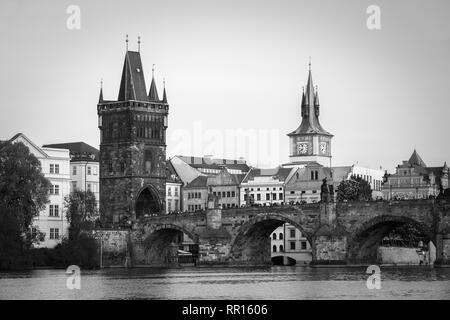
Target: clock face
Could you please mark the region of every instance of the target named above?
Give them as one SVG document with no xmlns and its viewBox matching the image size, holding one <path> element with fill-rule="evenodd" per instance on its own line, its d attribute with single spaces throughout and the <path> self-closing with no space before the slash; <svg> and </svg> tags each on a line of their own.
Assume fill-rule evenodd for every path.
<svg viewBox="0 0 450 320">
<path fill-rule="evenodd" d="M 325 142 L 321 142 L 320 145 L 320 151 L 322 154 L 326 154 L 327 152 L 327 143 Z"/>
<path fill-rule="evenodd" d="M 298 152 L 301 154 L 306 154 L 308 151 L 308 144 L 306 143 L 298 143 Z"/>
</svg>

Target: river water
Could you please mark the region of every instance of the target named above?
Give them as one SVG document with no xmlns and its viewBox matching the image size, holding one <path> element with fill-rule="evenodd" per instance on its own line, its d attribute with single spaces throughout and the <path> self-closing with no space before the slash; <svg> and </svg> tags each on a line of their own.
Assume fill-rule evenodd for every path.
<svg viewBox="0 0 450 320">
<path fill-rule="evenodd" d="M 66 283 L 68 278 L 64 270 L 35 270 L 23 272 L 0 272 L 0 299 L 258 299 L 428 299 L 450 299 L 450 268 L 409 267 L 399 268 L 381 268 L 381 289 L 368 289 L 366 283 L 368 276 L 364 267 L 329 267 L 325 268 L 273 266 L 264 268 L 205 268 L 159 269 L 144 268 L 128 269 L 109 269 L 81 271 L 81 289 L 68 290 Z"/>
</svg>

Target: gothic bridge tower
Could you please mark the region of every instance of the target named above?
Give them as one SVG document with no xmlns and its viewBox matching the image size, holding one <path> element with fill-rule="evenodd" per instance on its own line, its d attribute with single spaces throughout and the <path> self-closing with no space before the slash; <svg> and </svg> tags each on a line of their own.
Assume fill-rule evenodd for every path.
<svg viewBox="0 0 450 320">
<path fill-rule="evenodd" d="M 140 52 L 129 51 L 127 38 L 127 50 L 125 56 L 119 93 L 117 101 L 103 100 L 102 87 L 97 107 L 98 117 L 98 126 L 100 130 L 100 212 L 102 221 L 117 223 L 124 220 L 134 221 L 145 215 L 159 214 L 165 211 L 166 145 L 166 131 L 168 124 L 168 105 L 165 87 L 164 86 L 163 99 L 159 99 L 155 81 L 153 68 L 150 88 L 147 94 Z"/>
<path fill-rule="evenodd" d="M 292 163 L 299 162 L 316 162 L 326 167 L 331 167 L 331 144 L 332 134 L 323 129 L 319 121 L 319 112 L 320 106 L 317 88 L 315 89 L 313 84 L 311 68 L 311 62 L 309 65 L 309 73 L 306 88 L 303 92 L 302 96 L 301 111 L 302 120 L 300 126 L 294 131 L 288 134 L 290 141 L 290 159 Z"/>
</svg>

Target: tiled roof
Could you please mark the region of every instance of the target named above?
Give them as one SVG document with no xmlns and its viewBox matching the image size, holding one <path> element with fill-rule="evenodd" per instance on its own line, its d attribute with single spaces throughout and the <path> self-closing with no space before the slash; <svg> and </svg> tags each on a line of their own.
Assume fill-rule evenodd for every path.
<svg viewBox="0 0 450 320">
<path fill-rule="evenodd" d="M 167 161 L 166 164 L 166 182 L 175 183 L 182 183 L 182 182 L 175 169 L 170 161 Z"/>
<path fill-rule="evenodd" d="M 208 158 L 200 157 L 177 156 L 182 160 L 194 168 L 216 169 L 217 170 L 225 167 L 229 169 L 240 170 L 243 172 L 248 172 L 250 168 L 249 167 L 244 160 L 217 159 Z"/>
<path fill-rule="evenodd" d="M 137 100 L 138 101 L 149 101 L 146 91 L 145 79 L 141 59 L 139 52 L 127 51 L 125 56 L 119 93 L 118 100 L 119 101 Z"/>
<path fill-rule="evenodd" d="M 207 184 L 208 176 L 200 175 L 202 176 L 199 176 L 193 180 L 188 184 L 184 187 L 187 188 L 192 188 L 207 187 Z"/>
<path fill-rule="evenodd" d="M 413 166 L 417 166 L 426 167 L 426 165 L 419 155 L 415 149 L 409 160 L 408 161 L 409 164 Z"/>
<path fill-rule="evenodd" d="M 333 180 L 335 181 L 339 181 L 347 179 L 348 175 L 350 174 L 352 170 L 352 166 L 341 166 L 339 167 L 332 167 L 333 176 Z"/>
<path fill-rule="evenodd" d="M 72 161 L 81 160 L 85 159 L 92 161 L 99 161 L 99 150 L 83 142 L 73 142 L 71 143 L 49 144 L 43 145 L 43 147 L 61 149 L 69 149 Z M 93 157 L 90 156 L 93 155 Z"/>
<path fill-rule="evenodd" d="M 289 174 L 293 168 L 288 168 L 278 167 L 276 168 L 268 169 L 252 168 L 248 173 L 242 183 L 245 183 L 251 180 L 254 180 L 256 176 L 257 177 L 272 177 L 280 181 L 285 181 Z"/>
</svg>

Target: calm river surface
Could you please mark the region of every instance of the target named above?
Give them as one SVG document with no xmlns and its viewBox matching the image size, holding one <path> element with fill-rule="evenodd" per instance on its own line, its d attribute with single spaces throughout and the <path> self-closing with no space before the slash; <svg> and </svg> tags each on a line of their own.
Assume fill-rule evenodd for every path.
<svg viewBox="0 0 450 320">
<path fill-rule="evenodd" d="M 37 270 L 22 272 L 0 272 L 0 299 L 450 299 L 450 268 L 381 268 L 381 281 L 382 288 L 369 290 L 366 285 L 367 275 L 364 268 L 347 267 L 325 268 L 273 266 L 265 268 L 193 268 L 171 269 L 107 269 L 81 272 L 81 290 L 69 290 L 66 286 L 67 276 L 64 270 Z"/>
</svg>

